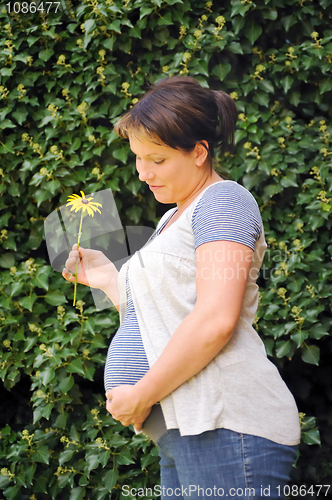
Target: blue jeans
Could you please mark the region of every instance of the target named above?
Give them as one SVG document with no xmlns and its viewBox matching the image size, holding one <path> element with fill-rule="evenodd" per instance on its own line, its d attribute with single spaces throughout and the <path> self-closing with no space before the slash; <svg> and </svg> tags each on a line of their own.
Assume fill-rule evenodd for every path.
<svg viewBox="0 0 332 500">
<path fill-rule="evenodd" d="M 291 468 L 296 459 L 298 446 L 290 446 L 282 445 L 261 437 L 235 432 L 224 428 L 220 428 L 197 435 L 181 436 L 178 429 L 170 429 L 159 438 L 156 443 L 160 458 L 161 480 L 161 500 L 179 500 L 187 498 L 203 500 L 226 497 L 237 499 L 279 499 L 284 498 L 284 487 L 288 484 Z"/>
</svg>

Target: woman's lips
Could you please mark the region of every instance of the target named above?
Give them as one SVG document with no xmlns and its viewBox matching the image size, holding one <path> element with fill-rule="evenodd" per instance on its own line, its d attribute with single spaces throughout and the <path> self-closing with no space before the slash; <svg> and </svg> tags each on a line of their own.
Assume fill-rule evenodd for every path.
<svg viewBox="0 0 332 500">
<path fill-rule="evenodd" d="M 164 186 L 157 186 L 149 185 L 149 188 L 152 190 L 158 189 Z"/>
</svg>

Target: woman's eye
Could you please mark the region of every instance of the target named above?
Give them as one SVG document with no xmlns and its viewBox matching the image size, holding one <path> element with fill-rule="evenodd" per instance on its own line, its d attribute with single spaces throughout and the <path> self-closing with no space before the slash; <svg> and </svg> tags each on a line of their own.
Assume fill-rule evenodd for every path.
<svg viewBox="0 0 332 500">
<path fill-rule="evenodd" d="M 164 159 L 159 161 L 154 161 L 155 164 L 160 164 L 164 162 L 165 160 Z M 138 161 L 141 160 L 138 156 L 136 156 L 136 160 Z"/>
</svg>

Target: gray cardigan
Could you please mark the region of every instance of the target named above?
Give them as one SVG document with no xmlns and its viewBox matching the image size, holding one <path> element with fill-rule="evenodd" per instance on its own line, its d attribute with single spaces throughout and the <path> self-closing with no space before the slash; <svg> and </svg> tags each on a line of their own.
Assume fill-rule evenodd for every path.
<svg viewBox="0 0 332 500">
<path fill-rule="evenodd" d="M 162 400 L 161 405 L 167 428 L 178 428 L 181 435 L 194 435 L 218 428 L 226 428 L 237 432 L 257 435 L 285 445 L 297 445 L 300 441 L 300 428 L 298 410 L 294 399 L 275 366 L 267 357 L 264 344 L 252 325 L 254 321 L 258 304 L 258 287 L 256 281 L 267 247 L 263 230 L 256 244 L 239 320 L 231 339 L 215 358 L 202 370 Z M 188 314 L 193 310 L 196 300 L 196 263 L 193 233 L 191 219 L 195 206 L 205 190 L 204 189 L 172 225 L 148 242 L 140 251 L 135 253 L 121 268 L 118 277 L 118 285 L 120 296 L 120 322 L 124 317 L 126 305 L 126 271 L 129 265 L 128 277 L 143 343 L 150 367 L 156 362 L 174 332 Z M 158 222 L 158 230 L 174 209 L 170 209 Z M 234 181 L 220 181 L 221 189 L 227 189 L 227 184 Z M 246 189 L 239 184 L 239 189 Z"/>
</svg>

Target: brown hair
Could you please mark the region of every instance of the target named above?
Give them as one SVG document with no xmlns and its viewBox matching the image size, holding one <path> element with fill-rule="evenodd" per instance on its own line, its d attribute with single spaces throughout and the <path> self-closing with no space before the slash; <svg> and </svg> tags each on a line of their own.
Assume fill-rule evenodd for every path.
<svg viewBox="0 0 332 500">
<path fill-rule="evenodd" d="M 234 132 L 238 113 L 233 99 L 224 92 L 204 88 L 193 77 L 185 76 L 175 76 L 160 80 L 151 86 L 141 99 L 115 124 L 114 130 L 116 134 L 123 138 L 128 138 L 132 135 L 139 140 L 148 140 L 159 145 L 164 144 L 174 149 L 181 149 L 188 152 L 192 151 L 197 143 L 206 140 L 209 146 L 208 155 L 211 172 L 215 149 L 223 153 L 231 149 L 234 145 Z"/>
</svg>

